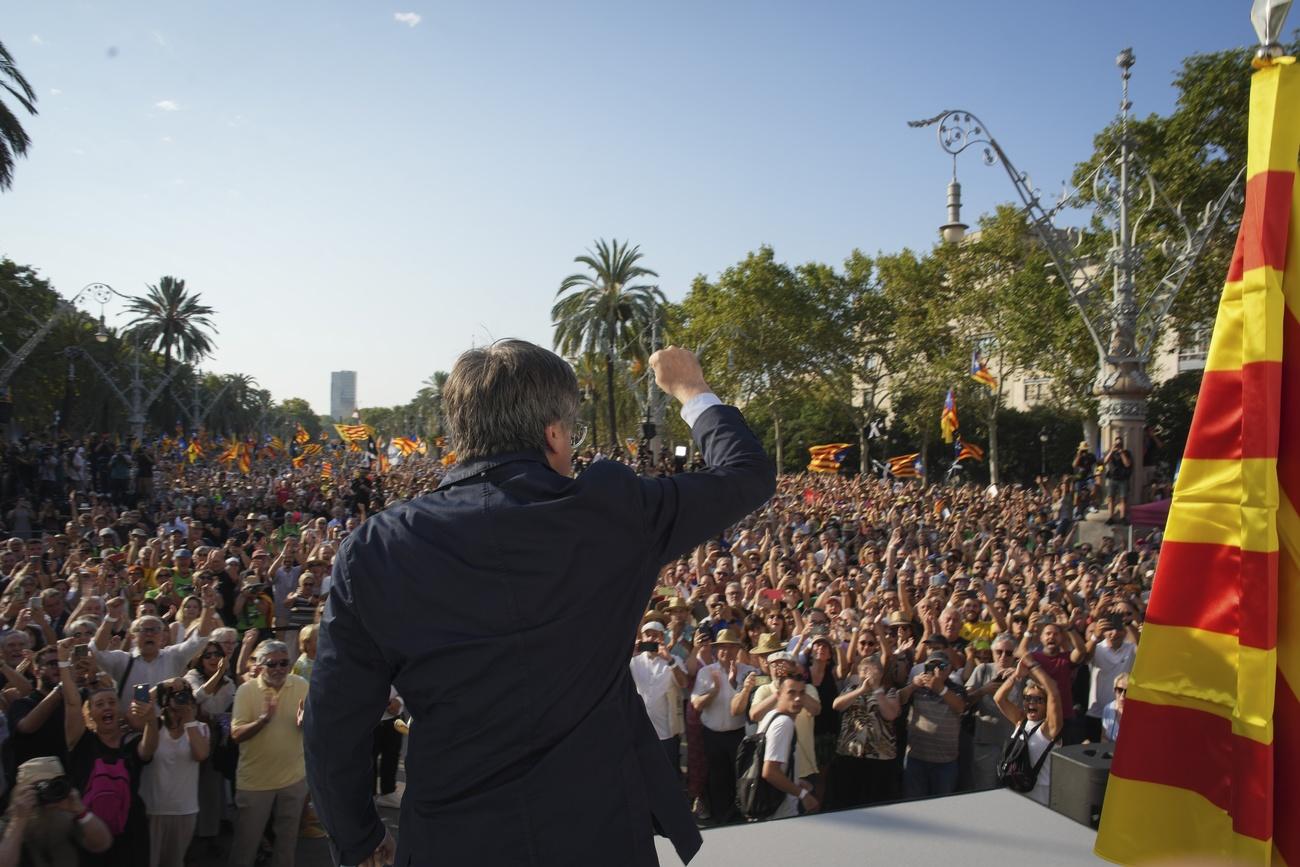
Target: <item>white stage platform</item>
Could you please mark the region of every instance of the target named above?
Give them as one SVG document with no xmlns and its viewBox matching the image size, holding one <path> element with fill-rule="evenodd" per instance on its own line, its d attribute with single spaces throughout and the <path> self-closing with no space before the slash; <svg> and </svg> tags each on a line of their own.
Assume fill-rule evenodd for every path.
<svg viewBox="0 0 1300 867">
<path fill-rule="evenodd" d="M 834 865 L 867 864 L 918 865 L 943 864 L 964 867 L 1005 867 L 1016 864 L 1051 865 L 1097 865 L 1106 863 L 1092 853 L 1096 832 L 1011 791 L 999 790 L 705 830 L 703 846 L 689 867 L 739 867 L 743 865 Z M 682 863 L 666 838 L 655 838 L 662 867 L 679 867 Z"/>
</svg>

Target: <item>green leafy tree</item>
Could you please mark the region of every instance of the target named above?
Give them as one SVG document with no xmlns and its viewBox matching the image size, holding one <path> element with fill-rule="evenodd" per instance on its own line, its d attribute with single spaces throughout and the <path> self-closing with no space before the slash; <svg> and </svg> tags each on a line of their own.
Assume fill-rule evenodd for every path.
<svg viewBox="0 0 1300 867">
<path fill-rule="evenodd" d="M 201 294 L 187 292 L 184 280 L 164 275 L 157 285 L 148 286 L 146 295 L 131 299 L 126 308 L 137 316 L 127 324 L 127 336 L 150 348 L 155 348 L 163 354 L 165 371 L 170 371 L 174 357 L 189 362 L 197 361 L 210 354 L 214 346 L 210 334 L 216 330 L 210 318 L 213 309 L 201 303 Z"/>
<path fill-rule="evenodd" d="M 571 357 L 594 352 L 604 354 L 609 435 L 611 445 L 618 445 L 618 426 L 615 394 L 616 360 L 628 350 L 630 333 L 643 333 L 643 325 L 657 318 L 657 309 L 666 302 L 658 286 L 634 281 L 657 277 L 657 273 L 638 264 L 642 257 L 639 248 L 626 242 L 597 240 L 593 249 L 573 260 L 589 268 L 589 273 L 576 273 L 564 278 L 557 293 L 551 314 L 555 331 L 553 344 L 561 354 Z"/>
<path fill-rule="evenodd" d="M 20 122 L 19 116 L 4 100 L 0 100 L 0 190 L 10 189 L 12 185 L 16 158 L 27 154 L 32 142 Z M 0 42 L 0 88 L 10 96 L 22 110 L 33 116 L 37 114 L 35 104 L 37 100 L 34 90 L 18 68 L 11 54 L 4 45 Z"/>
</svg>

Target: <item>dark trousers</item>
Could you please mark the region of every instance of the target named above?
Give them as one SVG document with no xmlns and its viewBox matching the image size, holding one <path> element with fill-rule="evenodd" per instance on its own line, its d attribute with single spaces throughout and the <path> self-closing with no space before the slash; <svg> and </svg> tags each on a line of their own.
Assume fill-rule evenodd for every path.
<svg viewBox="0 0 1300 867">
<path fill-rule="evenodd" d="M 828 808 L 833 809 L 860 807 L 898 799 L 900 784 L 896 762 L 892 759 L 870 759 L 836 755 L 831 766 L 833 770 L 828 795 Z"/>
<path fill-rule="evenodd" d="M 736 756 L 744 734 L 743 728 L 725 732 L 714 731 L 705 726 L 703 730 L 707 770 L 705 796 L 712 820 L 716 825 L 731 822 L 735 814 Z"/>
<path fill-rule="evenodd" d="M 379 785 L 378 794 L 389 794 L 396 790 L 396 778 L 402 743 L 402 734 L 394 728 L 395 719 L 387 719 L 382 721 L 375 727 L 373 735 L 372 756 Z"/>
<path fill-rule="evenodd" d="M 680 778 L 681 774 L 680 736 L 673 736 L 666 739 L 661 739 L 659 742 L 676 775 Z"/>
</svg>

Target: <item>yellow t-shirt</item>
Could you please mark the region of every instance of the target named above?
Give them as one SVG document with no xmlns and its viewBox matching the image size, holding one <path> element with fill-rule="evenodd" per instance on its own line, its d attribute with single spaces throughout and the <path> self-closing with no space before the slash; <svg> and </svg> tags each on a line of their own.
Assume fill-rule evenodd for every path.
<svg viewBox="0 0 1300 867">
<path fill-rule="evenodd" d="M 804 779 L 818 771 L 815 754 L 814 729 L 814 717 L 805 709 L 800 711 L 795 720 L 796 735 L 795 778 Z M 759 703 L 771 696 L 774 688 L 772 683 L 760 685 L 755 691 L 751 706 Z M 805 684 L 805 692 L 815 700 L 819 700 L 819 692 L 812 684 Z M 823 708 L 823 712 L 828 712 L 830 708 Z"/>
<path fill-rule="evenodd" d="M 997 630 L 995 621 L 977 622 L 963 623 L 960 632 L 960 638 L 970 642 L 978 640 L 991 640 L 995 637 Z"/>
<path fill-rule="evenodd" d="M 239 745 L 240 753 L 236 777 L 237 789 L 252 791 L 276 790 L 296 783 L 306 778 L 302 733 L 297 724 L 298 703 L 307 697 L 308 681 L 290 673 L 279 693 L 276 713 L 269 723 L 254 736 Z M 260 677 L 240 685 L 235 695 L 231 727 L 253 722 L 265 711 L 267 695 L 274 691 Z"/>
</svg>

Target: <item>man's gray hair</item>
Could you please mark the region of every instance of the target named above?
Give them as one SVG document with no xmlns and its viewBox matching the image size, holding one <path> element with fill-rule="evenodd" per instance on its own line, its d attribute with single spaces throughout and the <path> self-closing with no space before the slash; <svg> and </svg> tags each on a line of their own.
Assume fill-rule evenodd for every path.
<svg viewBox="0 0 1300 867">
<path fill-rule="evenodd" d="M 279 653 L 284 653 L 288 655 L 288 648 L 285 642 L 272 639 L 267 639 L 258 644 L 254 652 L 254 658 L 259 662 L 263 661 L 272 654 Z"/>
<path fill-rule="evenodd" d="M 577 379 L 570 365 L 557 355 L 539 346 L 518 339 L 502 339 L 485 347 L 468 350 L 458 358 L 441 394 L 456 456 L 462 461 L 491 455 L 532 450 L 546 451 L 545 427 L 556 422 L 571 424 L 577 419 L 579 404 Z"/>
<path fill-rule="evenodd" d="M 238 632 L 235 628 L 223 626 L 213 630 L 208 640 L 216 644 L 228 639 L 237 642 L 239 638 Z"/>
</svg>

